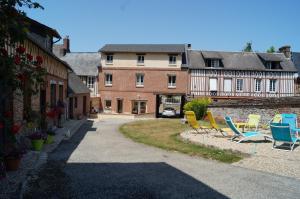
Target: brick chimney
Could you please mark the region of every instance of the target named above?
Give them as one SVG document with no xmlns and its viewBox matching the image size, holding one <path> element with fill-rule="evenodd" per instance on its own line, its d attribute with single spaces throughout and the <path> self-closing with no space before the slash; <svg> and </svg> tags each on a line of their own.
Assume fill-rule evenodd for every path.
<svg viewBox="0 0 300 199">
<path fill-rule="evenodd" d="M 291 46 L 287 45 L 283 46 L 279 48 L 279 52 L 284 54 L 286 57 L 287 58 L 291 59 Z"/>
<path fill-rule="evenodd" d="M 70 51 L 70 41 L 69 36 L 66 36 L 63 40 L 63 48 L 65 52 L 65 53 L 69 53 Z"/>
</svg>

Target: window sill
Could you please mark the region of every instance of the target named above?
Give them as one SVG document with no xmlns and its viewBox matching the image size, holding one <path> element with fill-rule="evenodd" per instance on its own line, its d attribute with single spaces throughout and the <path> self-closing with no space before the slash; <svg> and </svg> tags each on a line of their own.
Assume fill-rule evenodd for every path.
<svg viewBox="0 0 300 199">
<path fill-rule="evenodd" d="M 107 63 L 106 61 L 106 65 L 113 65 L 113 63 Z"/>
<path fill-rule="evenodd" d="M 105 84 L 105 87 L 112 87 L 112 84 Z"/>
<path fill-rule="evenodd" d="M 177 66 L 176 62 L 175 64 L 169 64 L 169 66 L 173 66 L 171 67 Z"/>
<path fill-rule="evenodd" d="M 146 64 L 142 63 L 137 63 L 137 66 L 144 66 Z"/>
<path fill-rule="evenodd" d="M 136 88 L 144 88 L 144 85 L 136 85 Z"/>
<path fill-rule="evenodd" d="M 175 86 L 168 86 L 169 89 L 175 89 L 177 87 Z"/>
</svg>

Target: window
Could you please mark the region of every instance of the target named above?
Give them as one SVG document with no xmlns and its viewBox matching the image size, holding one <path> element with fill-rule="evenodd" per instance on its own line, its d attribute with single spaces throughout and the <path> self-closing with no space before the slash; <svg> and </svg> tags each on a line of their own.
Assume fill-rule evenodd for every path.
<svg viewBox="0 0 300 199">
<path fill-rule="evenodd" d="M 209 81 L 210 79 L 209 86 L 210 91 L 217 91 L 217 78 L 210 78 Z"/>
<path fill-rule="evenodd" d="M 264 63 L 266 64 L 265 65 L 267 69 L 282 69 L 281 64 L 280 66 L 280 62 L 276 61 L 268 61 Z"/>
<path fill-rule="evenodd" d="M 168 78 L 168 87 L 171 88 L 175 88 L 176 86 L 176 75 L 169 75 Z"/>
<path fill-rule="evenodd" d="M 137 64 L 139 65 L 143 65 L 144 63 L 144 55 L 138 55 L 137 58 Z"/>
<path fill-rule="evenodd" d="M 236 91 L 243 91 L 243 79 L 237 79 L 236 82 Z"/>
<path fill-rule="evenodd" d="M 105 100 L 105 102 L 104 106 L 105 104 L 104 109 L 107 110 L 111 110 L 111 104 L 112 104 L 111 100 Z"/>
<path fill-rule="evenodd" d="M 78 106 L 78 100 L 76 96 L 74 99 L 75 100 L 74 105 L 75 108 L 79 107 Z"/>
<path fill-rule="evenodd" d="M 169 64 L 171 65 L 175 65 L 176 63 L 176 55 L 169 55 Z"/>
<path fill-rule="evenodd" d="M 52 108 L 56 106 L 56 84 L 51 84 L 50 89 L 50 105 Z"/>
<path fill-rule="evenodd" d="M 135 114 L 145 114 L 146 112 L 146 102 L 144 101 L 132 101 L 132 113 Z"/>
<path fill-rule="evenodd" d="M 277 83 L 276 79 L 270 79 L 269 82 L 269 92 L 276 92 L 276 81 Z"/>
<path fill-rule="evenodd" d="M 94 85 L 95 77 L 89 76 L 87 78 L 87 87 L 90 88 L 94 88 Z"/>
<path fill-rule="evenodd" d="M 231 92 L 232 90 L 232 79 L 224 79 L 224 92 Z"/>
<path fill-rule="evenodd" d="M 112 54 L 108 54 L 106 57 L 106 63 L 111 64 L 113 63 L 113 55 Z"/>
<path fill-rule="evenodd" d="M 206 62 L 206 66 L 209 67 L 221 67 L 222 65 L 221 64 L 221 60 L 219 59 L 206 59 L 205 62 Z"/>
<path fill-rule="evenodd" d="M 255 79 L 255 92 L 261 92 L 261 84 L 262 80 L 260 79 Z"/>
<path fill-rule="evenodd" d="M 139 87 L 143 87 L 144 85 L 144 74 L 136 74 L 136 86 Z"/>
<path fill-rule="evenodd" d="M 63 101 L 63 85 L 59 85 L 59 100 L 62 101 Z"/>
<path fill-rule="evenodd" d="M 112 74 L 105 74 L 105 85 L 108 86 L 112 86 Z"/>
</svg>

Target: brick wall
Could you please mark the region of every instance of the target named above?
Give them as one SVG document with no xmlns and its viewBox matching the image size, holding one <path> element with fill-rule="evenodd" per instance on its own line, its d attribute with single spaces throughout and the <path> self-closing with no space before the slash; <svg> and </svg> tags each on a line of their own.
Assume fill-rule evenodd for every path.
<svg viewBox="0 0 300 199">
<path fill-rule="evenodd" d="M 240 100 L 230 100 L 218 102 L 214 102 L 209 106 L 209 110 L 211 110 L 214 116 L 219 120 L 223 120 L 224 116 L 227 115 L 231 116 L 231 117 L 236 120 L 243 119 L 247 119 L 248 114 L 258 114 L 262 116 L 261 121 L 262 124 L 269 122 L 273 118 L 274 114 L 279 113 L 295 113 L 300 116 L 300 97 L 287 97 L 285 98 L 270 98 L 262 99 Z"/>
</svg>

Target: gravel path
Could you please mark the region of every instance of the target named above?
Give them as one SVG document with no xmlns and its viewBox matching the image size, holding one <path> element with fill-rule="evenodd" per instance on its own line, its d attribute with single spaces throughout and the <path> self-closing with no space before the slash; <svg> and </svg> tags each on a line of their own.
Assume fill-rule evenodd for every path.
<svg viewBox="0 0 300 199">
<path fill-rule="evenodd" d="M 25 198 L 148 198 L 268 198 L 299 198 L 300 192 L 300 181 L 295 179 L 242 168 L 213 161 L 192 157 L 174 152 L 170 152 L 151 147 L 131 141 L 118 132 L 118 125 L 132 120 L 118 118 L 120 119 L 105 119 L 94 123 L 90 122 L 86 124 L 76 133 L 72 139 L 65 141 L 54 151 L 50 154 L 48 163 L 30 183 Z"/>
<path fill-rule="evenodd" d="M 292 177 L 300 179 L 300 147 L 296 146 L 293 152 L 287 150 L 277 149 L 272 149 L 272 141 L 264 141 L 264 138 L 254 138 L 249 141 L 241 143 L 231 142 L 229 138 L 220 137 L 218 133 L 210 132 L 209 136 L 205 135 L 195 135 L 192 131 L 188 131 L 181 134 L 181 136 L 185 139 L 195 143 L 198 143 L 209 146 L 213 146 L 222 149 L 227 149 L 240 152 L 245 153 L 251 156 L 233 164 L 243 167 L 272 173 L 285 176 Z"/>
</svg>

